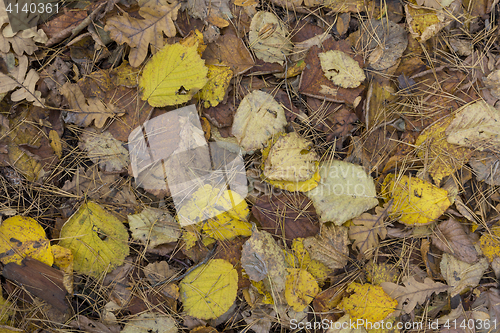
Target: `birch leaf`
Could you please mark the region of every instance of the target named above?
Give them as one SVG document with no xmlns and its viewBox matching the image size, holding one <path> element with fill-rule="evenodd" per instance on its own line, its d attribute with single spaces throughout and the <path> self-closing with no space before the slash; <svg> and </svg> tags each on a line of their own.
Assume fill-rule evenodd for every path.
<svg viewBox="0 0 500 333">
<path fill-rule="evenodd" d="M 316 280 L 309 272 L 303 269 L 293 268 L 288 269 L 289 273 L 286 283 L 285 294 L 285 298 L 287 302 L 295 312 L 301 312 L 311 303 L 315 296 L 319 293 L 320 289 Z"/>
</svg>

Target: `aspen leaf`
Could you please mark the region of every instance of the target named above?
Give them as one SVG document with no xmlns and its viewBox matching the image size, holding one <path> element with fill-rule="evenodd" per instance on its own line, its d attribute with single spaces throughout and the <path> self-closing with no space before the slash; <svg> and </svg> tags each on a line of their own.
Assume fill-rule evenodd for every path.
<svg viewBox="0 0 500 333">
<path fill-rule="evenodd" d="M 442 259 L 440 263 L 441 273 L 446 280 L 449 286 L 454 287 L 450 290 L 451 298 L 462 292 L 466 287 L 476 287 L 479 283 L 484 273 L 489 266 L 486 258 L 482 258 L 475 264 L 469 264 L 459 260 L 447 253 L 443 253 Z"/>
<path fill-rule="evenodd" d="M 378 204 L 377 196 L 373 179 L 365 172 L 361 166 L 338 160 L 325 162 L 320 165 L 319 173 L 321 178 L 319 185 L 315 188 L 305 193 L 312 201 L 320 217 L 321 222 L 333 221 L 336 225 L 340 225 L 347 221 L 360 215 L 364 212 L 374 207 Z"/>
<path fill-rule="evenodd" d="M 170 316 L 153 312 L 148 312 L 141 314 L 135 318 L 129 320 L 126 324 L 121 333 L 146 333 L 155 332 L 176 333 L 178 330 L 176 325 L 176 321 Z"/>
<path fill-rule="evenodd" d="M 364 72 L 360 67 L 357 61 L 356 61 L 344 52 L 337 50 L 332 50 L 318 54 L 321 63 L 321 67 L 324 73 L 324 75 L 336 85 L 345 88 L 357 88 L 366 78 Z"/>
<path fill-rule="evenodd" d="M 250 27 L 249 36 L 249 41 L 250 47 L 255 53 L 256 57 L 266 62 L 273 63 L 283 64 L 292 48 L 292 45 L 288 38 L 288 32 L 285 26 L 280 21 L 278 17 L 272 13 L 263 11 L 259 11 L 253 16 Z"/>
<path fill-rule="evenodd" d="M 338 308 L 344 309 L 344 311 L 350 315 L 353 320 L 363 319 L 367 322 L 375 323 L 384 319 L 395 311 L 398 304 L 398 302 L 390 297 L 380 286 L 376 286 L 369 284 L 360 284 L 352 282 L 345 291 L 353 293 L 350 297 L 346 297 L 339 303 Z"/>
<path fill-rule="evenodd" d="M 263 91 L 255 90 L 244 97 L 239 106 L 234 117 L 232 128 L 232 133 L 237 139 L 239 144 L 244 150 L 249 151 L 263 148 L 267 141 L 274 135 L 283 131 L 287 122 L 283 107 L 277 103 L 273 96 Z"/>
<path fill-rule="evenodd" d="M 217 106 L 220 102 L 222 102 L 225 96 L 231 80 L 233 76 L 233 71 L 229 67 L 225 66 L 221 66 L 207 65 L 208 69 L 208 81 L 204 87 L 200 90 L 198 94 L 199 98 L 205 101 L 204 104 L 205 108 Z"/>
<path fill-rule="evenodd" d="M 0 261 L 5 265 L 8 263 L 13 262 L 20 265 L 22 261 L 25 257 L 30 257 L 51 266 L 54 261 L 50 243 L 46 236 L 44 229 L 38 222 L 31 218 L 18 215 L 7 219 L 0 224 Z"/>
<path fill-rule="evenodd" d="M 76 272 L 96 277 L 106 270 L 111 270 L 121 265 L 126 257 L 129 253 L 128 240 L 128 233 L 124 225 L 113 215 L 109 213 L 96 203 L 92 202 L 88 202 L 81 205 L 79 209 L 73 214 L 63 226 L 60 235 L 61 240 L 58 244 L 71 250 L 74 258 L 74 268 Z"/>
<path fill-rule="evenodd" d="M 288 275 L 285 288 L 285 298 L 287 302 L 292 308 L 294 311 L 301 312 L 311 303 L 315 296 L 319 293 L 320 289 L 314 277 L 310 273 L 303 269 L 291 268 L 288 271 Z"/>
<path fill-rule="evenodd" d="M 448 192 L 420 179 L 404 175 L 395 180 L 395 174 L 388 174 L 384 181 L 382 193 L 387 196 L 395 199 L 391 208 L 391 216 L 399 216 L 399 221 L 408 225 L 413 225 L 417 224 L 421 225 L 430 223 L 441 216 L 444 212 L 451 204 L 448 198 Z"/>
<path fill-rule="evenodd" d="M 417 304 L 423 305 L 426 300 L 434 293 L 446 292 L 450 287 L 442 283 L 432 281 L 430 278 L 425 278 L 423 283 L 416 281 L 414 277 L 411 276 L 402 281 L 405 286 L 401 286 L 391 282 L 382 282 L 380 285 L 388 295 L 398 301 L 398 310 L 402 310 L 406 313 L 411 313 Z"/>
<path fill-rule="evenodd" d="M 129 225 L 133 238 L 152 248 L 156 247 L 158 245 L 177 241 L 181 234 L 180 227 L 178 223 L 167 211 L 160 209 L 149 207 L 147 207 L 140 213 L 132 215 L 128 215 L 128 219 Z"/>
<path fill-rule="evenodd" d="M 197 51 L 197 44 L 189 47 L 177 43 L 170 45 L 166 45 L 158 52 L 148 62 L 145 67 L 139 83 L 140 87 L 144 89 L 142 99 L 147 101 L 152 106 L 157 107 L 180 104 L 187 102 L 207 83 L 207 76 L 208 70 Z"/>
<path fill-rule="evenodd" d="M 130 66 L 139 67 L 146 57 L 148 52 L 148 47 L 151 43 L 153 54 L 164 46 L 163 33 L 169 37 L 174 37 L 176 34 L 176 29 L 173 20 L 177 20 L 177 13 L 181 5 L 177 3 L 169 4 L 167 3 L 156 6 L 144 6 L 140 8 L 139 13 L 144 19 L 140 19 L 129 16 L 126 12 L 121 16 L 115 16 L 107 19 L 104 30 L 109 32 L 111 38 L 119 44 L 127 43 L 131 48 L 129 56 Z"/>
<path fill-rule="evenodd" d="M 233 304 L 236 298 L 238 286 L 238 273 L 228 261 L 221 259 L 214 259 L 190 272 L 180 283 L 180 293 L 185 312 L 189 315 L 204 320 L 218 317 L 227 311 Z"/>
</svg>

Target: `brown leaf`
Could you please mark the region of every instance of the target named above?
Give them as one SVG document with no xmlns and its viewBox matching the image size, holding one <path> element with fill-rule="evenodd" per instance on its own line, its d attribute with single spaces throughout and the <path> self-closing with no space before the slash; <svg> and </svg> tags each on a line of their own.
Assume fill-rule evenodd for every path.
<svg viewBox="0 0 500 333">
<path fill-rule="evenodd" d="M 432 237 L 432 241 L 435 246 L 441 250 L 455 256 L 460 260 L 472 264 L 477 262 L 479 258 L 476 250 L 471 239 L 464 230 L 461 224 L 454 219 L 450 217 L 450 219 L 439 224 L 439 226 L 435 229 L 435 233 Z"/>
<path fill-rule="evenodd" d="M 305 95 L 334 102 L 343 103 L 347 103 L 353 105 L 356 98 L 360 96 L 365 87 L 362 85 L 353 89 L 347 89 L 335 85 L 329 80 L 325 76 L 321 66 L 319 57 L 318 56 L 320 52 L 325 52 L 331 50 L 339 50 L 347 54 L 351 54 L 350 48 L 347 42 L 343 41 L 335 41 L 328 39 L 322 44 L 323 48 L 313 46 L 310 48 L 305 60 L 307 65 L 302 73 L 299 88 L 299 92 Z M 359 64 L 363 68 L 363 62 L 361 56 L 355 56 L 354 58 Z"/>
<path fill-rule="evenodd" d="M 203 54 L 202 59 L 205 59 L 207 65 L 222 65 L 229 66 L 235 75 L 240 75 L 246 72 L 254 66 L 254 61 L 250 52 L 245 45 L 242 40 L 233 34 L 229 33 L 224 35 L 223 35 L 215 42 L 209 44 Z"/>
<path fill-rule="evenodd" d="M 389 202 L 384 208 L 378 207 L 375 208 L 376 214 L 374 215 L 364 213 L 360 216 L 352 220 L 353 225 L 349 227 L 349 237 L 354 241 L 353 246 L 357 247 L 359 251 L 359 255 L 369 259 L 373 257 L 373 251 L 379 244 L 379 239 L 384 240 L 387 234 L 387 230 L 384 224 L 384 220 L 387 216 L 391 204 Z"/>
<path fill-rule="evenodd" d="M 163 33 L 169 37 L 174 37 L 176 33 L 176 29 L 173 21 L 176 20 L 180 4 L 172 4 L 167 6 L 147 7 L 143 7 L 139 10 L 139 14 L 145 19 L 138 19 L 130 16 L 125 12 L 123 16 L 115 16 L 108 19 L 104 29 L 110 33 L 110 37 L 119 44 L 127 43 L 131 48 L 129 56 L 130 66 L 137 67 L 143 62 L 147 55 L 149 45 L 151 44 L 153 53 L 160 49 L 164 46 L 163 37 Z"/>
<path fill-rule="evenodd" d="M 291 193 L 285 192 L 280 194 L 271 196 L 265 195 L 259 197 L 252 208 L 252 212 L 255 217 L 261 224 L 262 228 L 275 236 L 275 237 L 284 239 L 290 246 L 293 239 L 301 237 L 304 238 L 311 236 L 315 236 L 320 231 L 318 217 L 310 199 L 300 193 Z"/>
<path fill-rule="evenodd" d="M 250 287 L 250 281 L 246 275 L 244 277 L 242 273 L 241 259 L 242 247 L 245 242 L 248 238 L 237 237 L 229 241 L 224 241 L 218 248 L 216 253 L 212 259 L 223 259 L 229 261 L 234 267 L 238 273 L 238 289 Z"/>
<path fill-rule="evenodd" d="M 347 228 L 342 226 L 335 226 L 333 225 L 329 227 L 324 226 L 320 234 L 314 237 L 309 237 L 304 240 L 304 246 L 309 253 L 312 259 L 317 260 L 321 262 L 331 269 L 342 268 L 346 265 L 348 261 L 349 251 L 347 245 L 349 244 Z"/>
<path fill-rule="evenodd" d="M 84 19 L 88 17 L 87 10 L 85 9 L 74 9 L 68 10 L 67 8 L 63 8 L 63 13 L 40 25 L 40 28 L 45 32 L 49 39 L 46 44 L 46 47 L 49 47 L 53 45 L 58 43 L 70 35 L 72 30 L 78 26 Z"/>
<path fill-rule="evenodd" d="M 84 316 L 78 315 L 76 320 L 70 322 L 69 326 L 76 329 L 82 330 L 89 333 L 116 333 L 120 332 L 120 327 L 114 325 L 110 327 L 107 326 L 102 323 L 92 320 L 91 320 Z"/>
</svg>

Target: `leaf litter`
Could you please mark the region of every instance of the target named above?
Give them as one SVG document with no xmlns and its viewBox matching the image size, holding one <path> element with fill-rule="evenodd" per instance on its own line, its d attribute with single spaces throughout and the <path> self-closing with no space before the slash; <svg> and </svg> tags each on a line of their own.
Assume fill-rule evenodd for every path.
<svg viewBox="0 0 500 333">
<path fill-rule="evenodd" d="M 1 264 L 0 331 L 178 332 L 254 331 L 259 333 L 294 330 L 300 325 L 311 332 L 322 322 L 332 323 L 327 332 L 373 332 L 370 324 L 421 322 L 424 330 L 447 332 L 487 332 L 500 317 L 496 281 L 500 276 L 498 99 L 500 63 L 495 1 L 390 1 L 271 0 L 99 1 L 91 4 L 79 1 L 64 4 L 65 9 L 39 25 L 15 32 L 4 4 L 0 4 L 0 94 L 3 112 L 0 116 L 0 260 Z M 475 328 L 450 329 L 447 321 L 467 322 L 474 318 Z M 336 329 L 336 325 L 361 320 L 365 323 L 354 329 Z M 384 333 L 399 331 L 385 326 Z"/>
</svg>

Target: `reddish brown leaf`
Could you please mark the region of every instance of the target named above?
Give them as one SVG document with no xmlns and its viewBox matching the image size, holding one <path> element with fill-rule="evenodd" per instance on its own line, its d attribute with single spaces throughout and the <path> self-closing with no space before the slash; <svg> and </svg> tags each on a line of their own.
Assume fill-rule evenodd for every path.
<svg viewBox="0 0 500 333">
<path fill-rule="evenodd" d="M 439 226 L 435 229 L 435 233 L 432 238 L 433 244 L 442 251 L 449 253 L 455 256 L 460 260 L 472 264 L 477 262 L 479 258 L 476 250 L 470 237 L 466 233 L 460 223 L 451 217 L 450 219 L 439 224 Z"/>
</svg>

